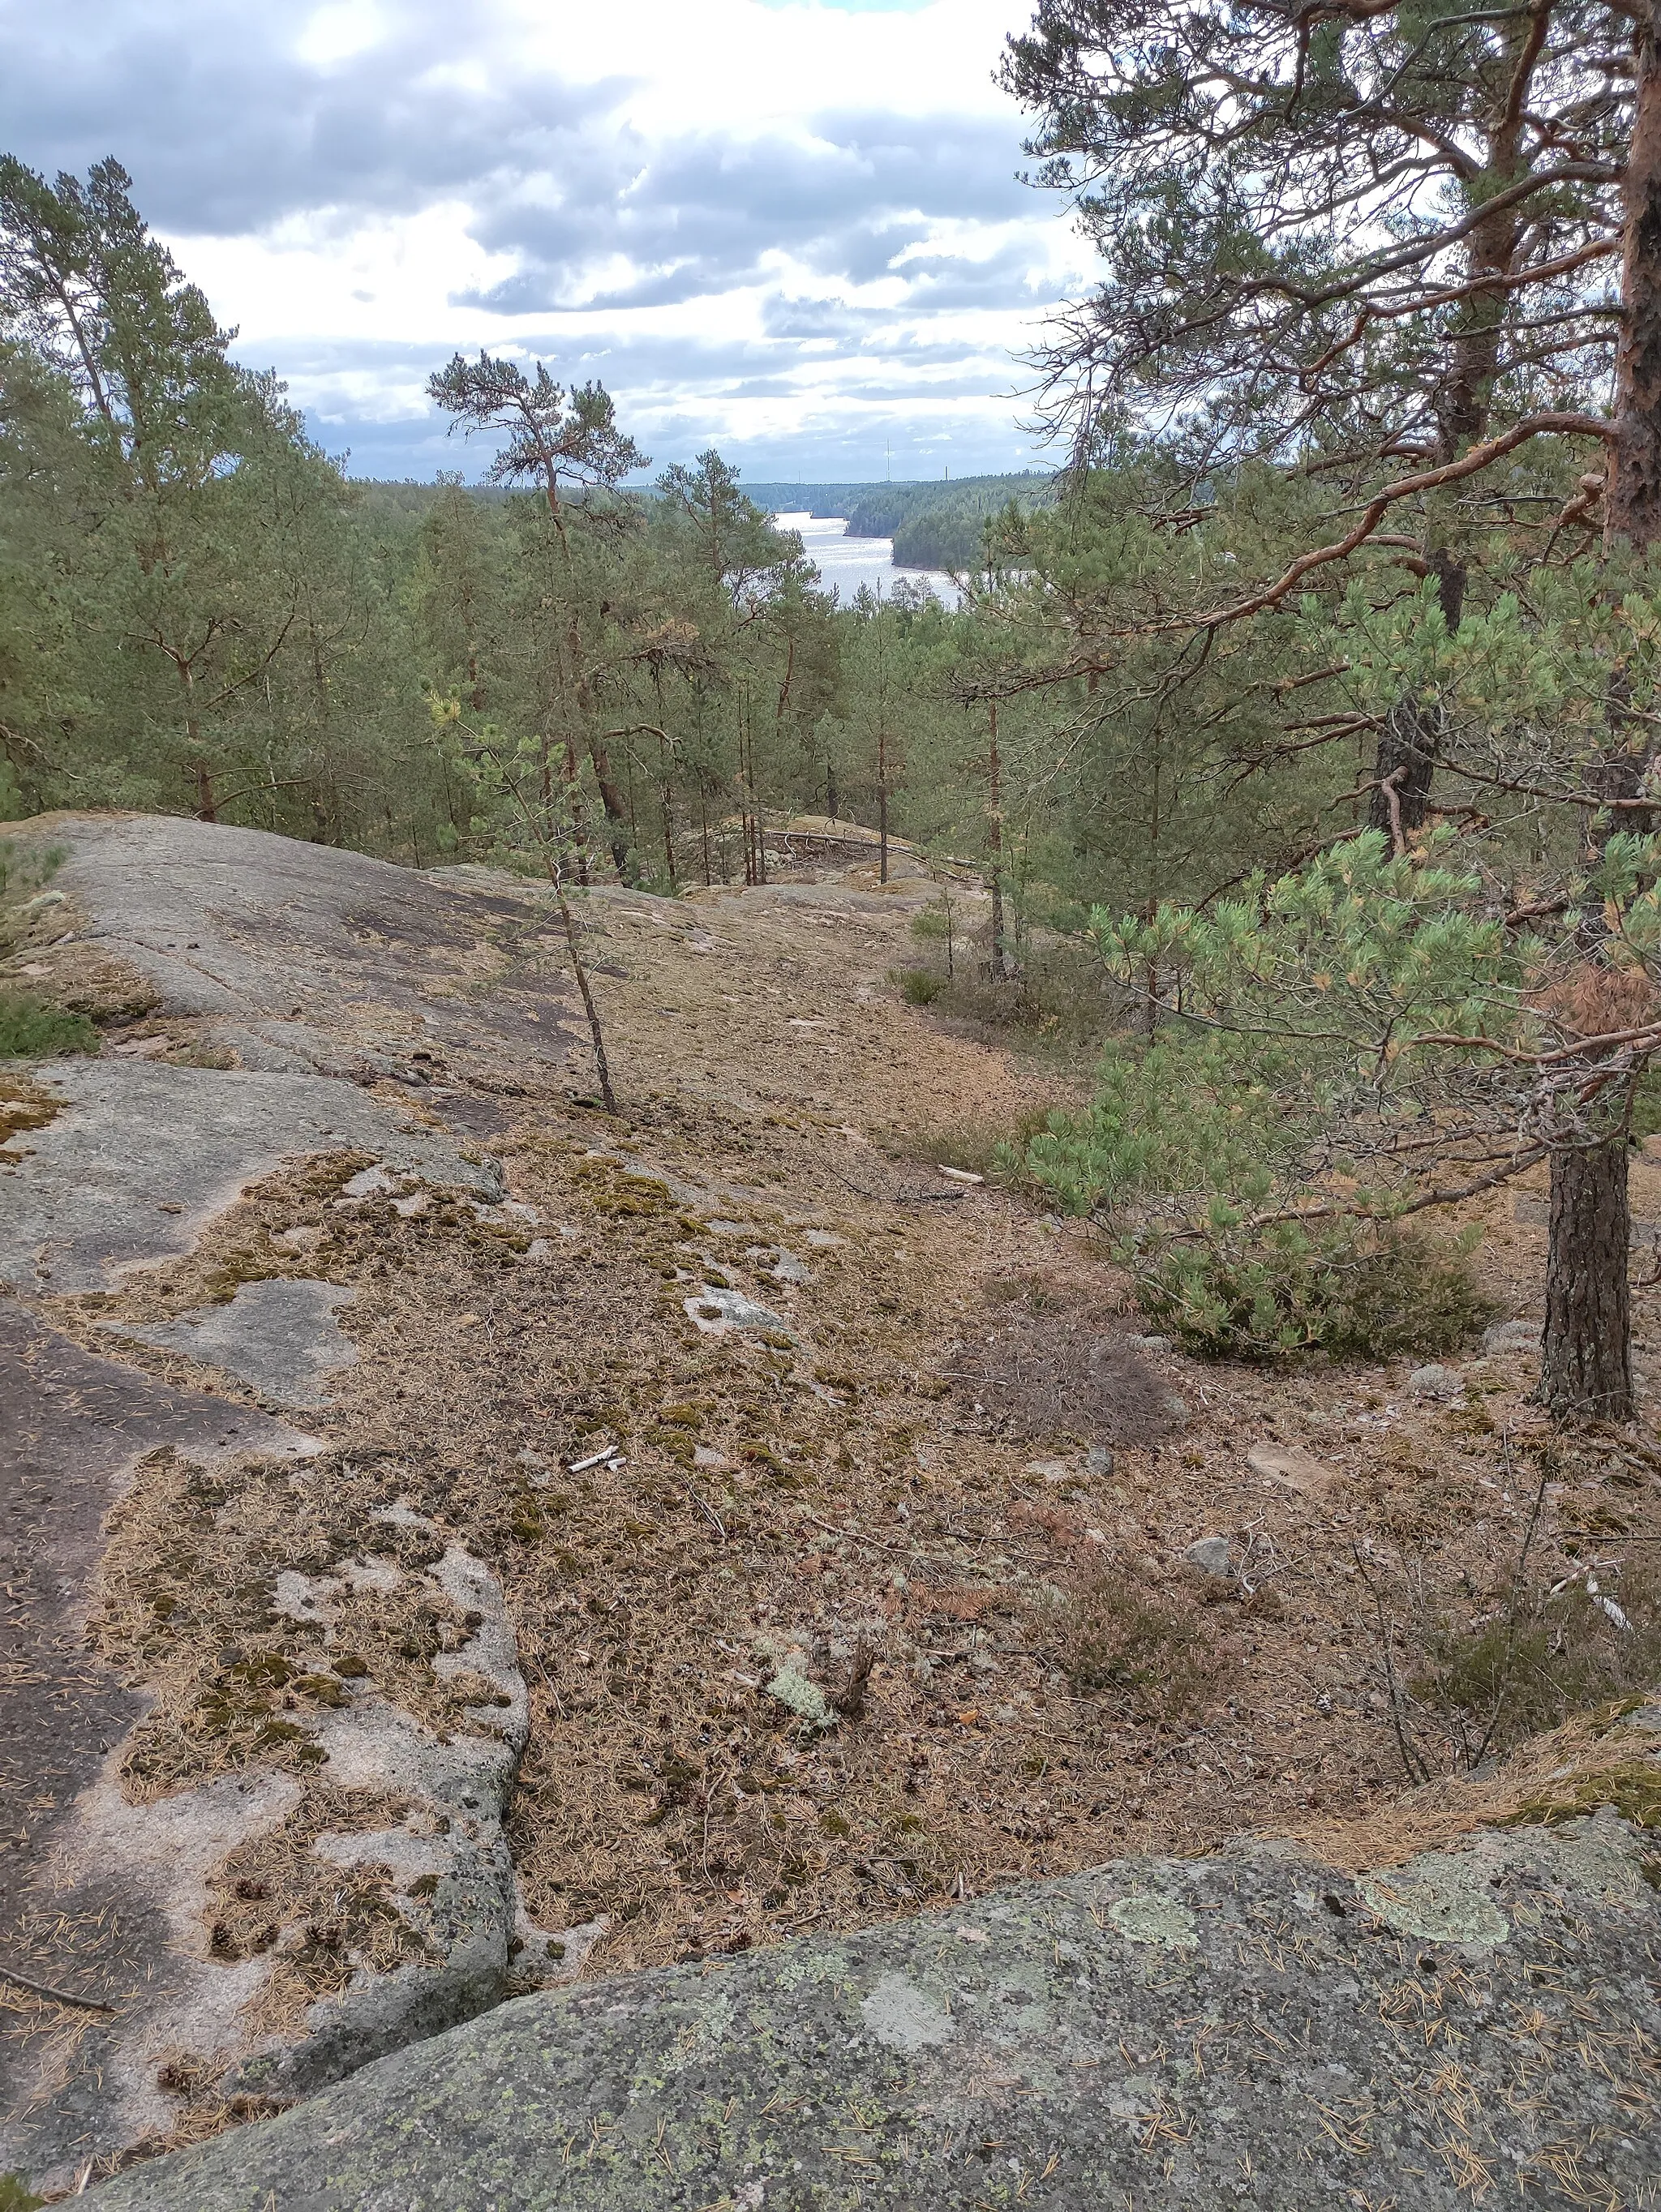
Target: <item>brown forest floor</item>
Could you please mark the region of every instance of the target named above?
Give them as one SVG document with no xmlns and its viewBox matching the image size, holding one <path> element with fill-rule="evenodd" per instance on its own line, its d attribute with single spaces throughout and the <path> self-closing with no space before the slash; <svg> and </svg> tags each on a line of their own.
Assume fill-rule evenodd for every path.
<svg viewBox="0 0 1661 2212">
<path fill-rule="evenodd" d="M 1379 1620 L 1406 1626 L 1409 1602 L 1474 1618 L 1515 1560 L 1547 1473 L 1530 1565 L 1543 1574 L 1656 1526 L 1659 1461 L 1632 1434 L 1557 1437 L 1543 1472 L 1525 1355 L 1470 1364 L 1468 1402 L 1452 1411 L 1409 1396 L 1407 1370 L 1314 1364 L 1274 1374 L 1130 1350 L 1116 1357 L 1118 1419 L 1015 1437 L 965 1370 L 991 1337 L 1033 1377 L 1084 1340 L 1144 1328 L 1092 1235 L 991 1185 L 952 1184 L 936 1169 L 963 1138 L 1076 1094 L 1083 1068 L 1014 1049 L 902 1001 L 890 971 L 916 953 L 906 910 L 843 912 L 729 893 L 676 908 L 616 894 L 598 905 L 596 954 L 624 1122 L 575 1107 L 563 1093 L 503 1100 L 512 1125 L 492 1143 L 528 1220 L 482 1224 L 467 1206 L 338 1200 L 353 1161 L 261 1185 L 221 1221 L 204 1249 L 112 1300 L 59 1302 L 66 1323 L 150 1316 L 253 1273 L 325 1273 L 358 1290 L 342 1317 L 361 1352 L 326 1418 L 337 1518 L 396 1497 L 472 1543 L 503 1576 L 532 1710 L 511 1836 L 532 1915 L 547 1930 L 602 1923 L 586 1972 L 699 1954 L 1144 1850 L 1197 1852 L 1242 1831 L 1329 1828 L 1401 1796 Z M 1161 1607 L 1183 1639 L 1196 1702 L 1185 1714 L 1155 1679 L 1079 1692 L 1062 1664 L 1090 1583 Z M 1505 1313 L 1538 1312 L 1545 1231 L 1508 1196 L 1495 1205 L 1478 1264 Z M 764 1685 L 793 1649 L 800 1671 L 835 1697 L 869 1658 L 862 1711 L 822 1731 L 803 1724 Z M 176 1643 L 156 1724 L 165 1788 L 167 1713 L 188 1710 L 225 1630 Z M 768 1307 L 780 1328 L 701 1330 L 684 1302 L 714 1280 Z M 1195 1538 L 1227 1534 L 1244 1580 L 1208 1584 L 1181 1559 Z M 1306 1452 L 1328 1472 L 1301 1492 L 1247 1465 L 1254 1447 Z M 1661 1216 L 1661 1169 L 1634 1169 L 1634 1212 Z M 1661 1347 L 1661 1305 L 1645 1292 L 1638 1336 Z M 1393 1815 L 1372 1832 L 1383 1859 L 1413 1827 Z M 119 1593 L 125 1533 L 117 1526 L 107 1589 Z M 624 1463 L 567 1469 L 611 1444 Z M 1112 1447 L 1110 1472 L 1089 1471 L 1089 1445 Z M 1341 1852 L 1365 1860 L 1367 1832 L 1351 1829 Z"/>
</svg>

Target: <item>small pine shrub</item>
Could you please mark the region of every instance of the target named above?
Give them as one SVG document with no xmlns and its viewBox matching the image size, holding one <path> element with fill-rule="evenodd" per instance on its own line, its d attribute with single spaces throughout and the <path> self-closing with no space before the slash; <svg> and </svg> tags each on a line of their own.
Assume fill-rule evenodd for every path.
<svg viewBox="0 0 1661 2212">
<path fill-rule="evenodd" d="M 0 2174 L 0 2212 L 40 2212 L 46 2201 L 31 2192 L 22 2176 L 14 2172 Z"/>
<path fill-rule="evenodd" d="M 909 1004 L 919 1006 L 931 1005 L 946 988 L 944 979 L 929 969 L 909 969 L 902 972 L 900 986 L 903 998 Z"/>
<path fill-rule="evenodd" d="M 64 1012 L 33 993 L 0 990 L 0 1058 L 37 1058 L 96 1054 L 100 1048 L 99 1033 L 85 1016 Z"/>
<path fill-rule="evenodd" d="M 1191 1353 L 1263 1363 L 1319 1350 L 1335 1357 L 1381 1361 L 1408 1354 L 1435 1356 L 1451 1352 L 1482 1329 L 1495 1311 L 1476 1285 L 1469 1263 L 1469 1240 L 1439 1241 L 1421 1232 L 1343 1223 L 1314 1237 L 1294 1224 L 1282 1224 L 1247 1243 L 1221 1237 L 1188 1246 L 1171 1247 L 1143 1261 L 1139 1271 L 1138 1303 Z"/>
</svg>

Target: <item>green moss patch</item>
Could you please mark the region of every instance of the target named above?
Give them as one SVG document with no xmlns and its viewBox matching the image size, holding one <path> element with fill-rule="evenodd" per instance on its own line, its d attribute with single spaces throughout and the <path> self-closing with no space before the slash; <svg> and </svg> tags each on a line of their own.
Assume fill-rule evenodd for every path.
<svg viewBox="0 0 1661 2212">
<path fill-rule="evenodd" d="M 40 1058 L 95 1054 L 100 1049 L 98 1031 L 84 1015 L 64 1012 L 34 993 L 8 988 L 0 990 L 0 1059 Z"/>
</svg>

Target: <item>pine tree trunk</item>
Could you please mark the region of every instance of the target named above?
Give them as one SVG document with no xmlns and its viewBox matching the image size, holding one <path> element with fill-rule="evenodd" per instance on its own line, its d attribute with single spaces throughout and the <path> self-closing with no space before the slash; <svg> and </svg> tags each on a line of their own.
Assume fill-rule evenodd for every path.
<svg viewBox="0 0 1661 2212">
<path fill-rule="evenodd" d="M 1634 1414 L 1630 1360 L 1630 1297 L 1628 1267 L 1629 1230 L 1627 1138 L 1624 1129 L 1601 1144 L 1554 1152 L 1551 1162 L 1548 1266 L 1542 1370 L 1536 1397 L 1555 1415 L 1627 1421 Z"/>
<path fill-rule="evenodd" d="M 1614 441 L 1605 511 L 1607 540 L 1642 549 L 1661 540 L 1661 0 L 1644 0 L 1637 11 L 1634 45 L 1636 108 L 1623 183 L 1622 319 L 1616 355 Z"/>
<path fill-rule="evenodd" d="M 1422 827 L 1427 811 L 1434 766 L 1440 746 L 1439 708 L 1434 704 L 1408 695 L 1397 699 L 1390 709 L 1379 738 L 1375 767 L 1375 781 L 1369 805 L 1368 827 L 1388 836 L 1397 849 L 1409 834 Z"/>
<path fill-rule="evenodd" d="M 1536 1398 L 1555 1414 L 1591 1413 L 1615 1421 L 1632 1419 L 1627 1137 L 1623 1128 L 1600 1146 L 1553 1153 L 1544 1355 Z M 1634 40 L 1635 112 L 1623 185 L 1622 319 L 1615 360 L 1615 438 L 1610 447 L 1605 506 L 1605 544 L 1642 550 L 1661 541 L 1661 0 L 1644 0 L 1638 11 Z M 1602 798 L 1635 797 L 1648 764 L 1646 742 L 1634 744 L 1623 729 L 1625 702 L 1618 686 L 1611 693 L 1611 744 L 1588 776 Z M 1648 816 L 1626 809 L 1593 821 L 1593 847 L 1604 843 L 1615 827 L 1641 830 L 1652 826 Z M 1587 951 L 1595 955 L 1598 921 L 1589 916 Z"/>
<path fill-rule="evenodd" d="M 628 809 L 614 780 L 607 746 L 599 736 L 591 737 L 589 750 L 607 823 L 608 838 L 618 883 L 628 882 L 630 844 L 628 824 Z"/>
</svg>

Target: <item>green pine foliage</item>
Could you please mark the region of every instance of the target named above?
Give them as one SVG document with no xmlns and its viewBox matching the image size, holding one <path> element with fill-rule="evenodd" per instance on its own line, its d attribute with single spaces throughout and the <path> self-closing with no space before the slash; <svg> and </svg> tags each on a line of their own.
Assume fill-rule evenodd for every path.
<svg viewBox="0 0 1661 2212">
<path fill-rule="evenodd" d="M 712 449 L 653 477 L 609 392 L 486 355 L 435 366 L 429 387 L 458 440 L 483 437 L 488 485 L 362 486 L 312 443 L 277 382 L 237 364 L 203 296 L 146 229 L 118 163 L 50 184 L 7 156 L 0 173 L 0 815 L 135 805 L 352 846 L 419 866 L 474 857 L 581 885 L 611 878 L 663 892 L 766 874 L 789 817 L 824 815 L 911 842 L 942 862 L 944 957 L 906 970 L 898 990 L 1080 1068 L 1108 1036 L 1087 1106 L 1008 1138 L 1002 1166 L 1106 1231 L 1151 1314 L 1196 1350 L 1250 1358 L 1449 1351 L 1482 1319 L 1464 1241 L 1434 1226 L 1451 1203 L 1533 1162 L 1648 1124 L 1646 1015 L 1661 978 L 1661 871 L 1649 815 L 1661 691 L 1661 561 L 1597 550 L 1576 514 L 1581 433 L 1518 447 L 1468 497 L 1426 499 L 1348 561 L 1297 568 L 1384 471 L 1349 450 L 1353 374 L 1380 422 L 1416 420 L 1443 362 L 1439 324 L 1338 358 L 1313 413 L 1277 390 L 1274 331 L 1258 371 L 1218 398 L 1212 246 L 1238 270 L 1258 246 L 1220 204 L 1195 232 L 1128 233 L 1093 313 L 1145 392 L 1168 372 L 1187 398 L 1166 432 L 1098 406 L 1064 472 L 943 486 L 864 486 L 853 521 L 967 573 L 954 605 L 914 580 L 839 605 L 770 513 L 849 487 L 757 487 Z M 1136 149 L 1200 125 L 1146 106 L 1141 88 L 1105 131 L 1102 212 L 1166 190 Z M 1405 727 L 1431 748 L 1432 811 L 1384 832 L 1379 762 Z M 90 1031 L 21 996 L 0 1009 L 0 1051 L 90 1049 Z M 1301 189 L 1323 187 L 1338 110 L 1316 81 L 1298 118 Z M 1191 359 L 1141 311 L 1175 273 Z M 1351 237 L 1329 271 L 1364 300 L 1369 234 Z M 1013 48 L 1013 73 L 1032 91 L 1072 46 Z M 1282 319 L 1287 344 L 1329 341 L 1293 301 Z M 1164 48 L 1125 67 L 1181 68 Z"/>
<path fill-rule="evenodd" d="M 1551 1054 L 1561 1030 L 1551 987 L 1555 957 L 1579 958 L 1577 932 L 1585 909 L 1596 909 L 1607 945 L 1645 991 L 1644 968 L 1661 950 L 1661 849 L 1653 837 L 1615 834 L 1582 887 L 1585 908 L 1565 902 L 1568 933 L 1558 949 L 1484 910 L 1484 878 L 1453 863 L 1453 833 L 1441 830 L 1402 854 L 1369 831 L 1278 878 L 1254 878 L 1242 896 L 1200 908 L 1162 906 L 1146 921 L 1097 909 L 1089 926 L 1105 968 L 1128 990 L 1140 987 L 1154 1027 L 1144 1046 L 1116 1042 L 1104 1057 L 1089 1113 L 1053 1121 L 1025 1149 L 1026 1170 L 1073 1212 L 1093 1214 L 1110 1230 L 1147 1309 L 1196 1350 L 1262 1359 L 1314 1349 L 1373 1358 L 1451 1350 L 1486 1317 L 1466 1267 L 1469 1235 L 1440 1243 L 1401 1224 L 1549 1152 L 1567 1103 Z M 1622 1125 L 1635 1070 L 1610 1066 L 1610 1079 L 1577 1101 L 1590 1134 Z"/>
</svg>

